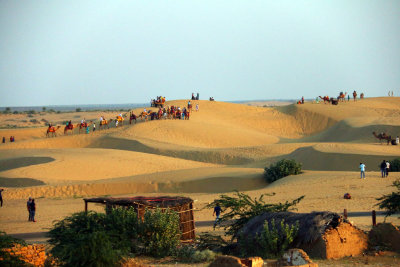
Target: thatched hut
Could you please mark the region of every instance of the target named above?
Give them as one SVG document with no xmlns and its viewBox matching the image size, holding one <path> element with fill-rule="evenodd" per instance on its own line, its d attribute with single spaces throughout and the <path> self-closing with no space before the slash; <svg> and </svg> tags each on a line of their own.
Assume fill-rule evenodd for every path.
<svg viewBox="0 0 400 267">
<path fill-rule="evenodd" d="M 299 230 L 297 236 L 292 244 L 292 248 L 300 248 L 307 252 L 312 257 L 329 259 L 360 255 L 363 251 L 367 249 L 367 236 L 363 231 L 356 228 L 348 222 L 343 220 L 341 216 L 336 213 L 328 212 L 298 213 L 286 212 L 281 212 L 277 213 L 264 213 L 250 220 L 243 228 L 239 234 L 240 238 L 253 238 L 263 230 L 264 221 L 268 221 L 271 230 L 271 222 L 273 219 L 279 232 L 280 230 L 280 223 L 282 219 L 286 224 L 293 225 L 298 221 L 299 225 Z"/>
<path fill-rule="evenodd" d="M 170 209 L 175 211 L 179 214 L 180 222 L 180 229 L 182 233 L 181 240 L 184 241 L 192 241 L 195 237 L 195 230 L 193 200 L 185 197 L 172 197 L 168 196 L 156 197 L 144 197 L 140 196 L 136 197 L 129 197 L 119 198 L 105 197 L 84 199 L 86 212 L 88 209 L 88 203 L 98 203 L 106 205 L 106 211 L 118 207 L 133 207 L 137 213 L 139 218 L 143 218 L 145 211 L 158 208 L 162 210 Z"/>
</svg>

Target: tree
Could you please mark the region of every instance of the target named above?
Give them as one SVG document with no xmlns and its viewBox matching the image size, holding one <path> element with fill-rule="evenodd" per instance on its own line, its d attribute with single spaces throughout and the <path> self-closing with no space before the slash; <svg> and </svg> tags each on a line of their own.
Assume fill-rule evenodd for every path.
<svg viewBox="0 0 400 267">
<path fill-rule="evenodd" d="M 46 111 L 46 107 L 42 107 L 42 111 L 45 112 Z"/>
<path fill-rule="evenodd" d="M 391 194 L 385 195 L 379 198 L 377 198 L 378 201 L 382 201 L 377 204 L 378 205 L 380 209 L 384 209 L 386 210 L 386 214 L 385 218 L 394 214 L 397 212 L 400 212 L 400 180 L 396 180 L 398 181 L 394 181 L 392 186 L 397 187 L 397 192 L 392 192 Z"/>
<path fill-rule="evenodd" d="M 83 110 L 80 108 L 76 108 L 76 112 L 81 112 Z"/>
<path fill-rule="evenodd" d="M 282 212 L 286 211 L 293 210 L 295 205 L 296 205 L 305 197 L 302 196 L 291 201 L 292 202 L 287 201 L 284 203 L 271 204 L 264 201 L 264 196 L 272 196 L 275 194 L 262 194 L 258 199 L 256 198 L 252 199 L 249 195 L 236 191 L 236 196 L 231 197 L 226 195 L 220 195 L 220 198 L 215 200 L 211 203 L 206 206 L 208 208 L 214 208 L 216 205 L 218 203 L 224 212 L 220 219 L 221 222 L 228 222 L 233 220 L 233 223 L 229 223 L 225 227 L 227 235 L 232 235 L 232 239 L 237 237 L 239 231 L 250 219 L 266 212 Z"/>
</svg>

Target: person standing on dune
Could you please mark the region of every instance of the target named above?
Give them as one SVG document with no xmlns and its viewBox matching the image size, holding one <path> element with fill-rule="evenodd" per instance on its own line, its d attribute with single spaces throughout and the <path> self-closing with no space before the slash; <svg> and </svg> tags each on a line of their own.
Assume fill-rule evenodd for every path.
<svg viewBox="0 0 400 267">
<path fill-rule="evenodd" d="M 35 201 L 32 197 L 32 199 L 29 206 L 30 206 L 30 213 L 31 221 L 36 222 L 35 217 L 36 206 Z"/>
<path fill-rule="evenodd" d="M 29 216 L 28 221 L 32 221 L 31 216 L 31 209 L 30 211 L 31 207 L 30 206 L 32 199 L 30 196 L 27 202 L 27 208 Z"/>
<path fill-rule="evenodd" d="M 365 179 L 365 166 L 366 168 L 365 164 L 361 163 L 360 163 L 359 167 L 361 172 L 361 179 Z"/>
<path fill-rule="evenodd" d="M 388 177 L 390 166 L 390 162 L 388 161 L 386 161 L 385 171 L 386 177 Z"/>
<path fill-rule="evenodd" d="M 1 188 L 0 189 L 0 207 L 4 206 L 3 205 L 2 192 L 5 190 Z"/>
<path fill-rule="evenodd" d="M 386 162 L 384 159 L 380 165 L 381 175 L 382 178 L 386 177 Z"/>
<path fill-rule="evenodd" d="M 213 228 L 214 228 L 215 231 L 215 229 L 217 224 L 219 224 L 220 218 L 220 214 L 222 211 L 221 207 L 220 207 L 219 203 L 216 203 L 216 206 L 214 207 L 213 216 L 215 215 L 216 216 L 216 220 L 215 220 Z"/>
</svg>

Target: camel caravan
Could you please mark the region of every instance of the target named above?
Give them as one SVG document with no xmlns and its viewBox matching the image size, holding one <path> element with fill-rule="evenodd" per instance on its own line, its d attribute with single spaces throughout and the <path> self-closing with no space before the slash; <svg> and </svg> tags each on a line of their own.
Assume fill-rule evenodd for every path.
<svg viewBox="0 0 400 267">
<path fill-rule="evenodd" d="M 339 102 L 345 102 L 346 100 L 346 94 L 348 98 L 348 101 L 350 101 L 350 95 L 347 94 L 347 92 L 340 92 L 338 97 L 334 98 L 335 97 L 323 96 L 325 97 L 319 96 L 320 99 L 324 101 L 324 104 L 329 103 L 330 103 L 333 105 L 338 105 Z M 353 91 L 353 100 L 356 101 L 358 95 L 356 91 Z M 364 99 L 364 93 L 361 93 L 360 95 L 360 99 Z"/>
<path fill-rule="evenodd" d="M 187 106 L 182 108 L 178 106 L 173 105 L 164 107 L 165 101 L 165 97 L 158 96 L 156 100 L 152 100 L 151 105 L 153 107 L 157 107 L 159 108 L 155 111 L 145 109 L 137 116 L 132 112 L 129 113 L 129 124 L 136 124 L 138 118 L 142 121 L 168 119 L 174 119 L 189 120 L 193 107 L 191 100 L 188 101 Z M 81 134 L 82 130 L 88 134 L 90 131 L 90 126 L 94 125 L 93 126 L 93 133 L 96 129 L 96 124 L 92 121 L 87 122 L 84 118 L 80 123 L 73 124 L 71 120 L 67 122 L 64 127 L 64 135 L 73 134 L 75 128 L 79 128 L 78 133 Z M 109 129 L 111 124 L 117 128 L 124 125 L 124 117 L 128 117 L 128 114 L 123 114 L 121 113 L 114 118 L 112 118 L 107 120 L 104 116 L 101 116 L 99 120 L 99 130 L 105 129 Z M 57 137 L 57 132 L 62 126 L 54 126 L 50 123 L 46 131 L 46 137 Z M 196 111 L 198 111 L 198 105 L 196 105 Z"/>
<path fill-rule="evenodd" d="M 146 108 L 139 114 L 138 118 L 142 121 L 146 121 L 151 120 L 172 119 L 176 119 L 189 120 L 190 118 L 190 114 L 192 111 L 193 107 L 191 102 L 189 99 L 187 106 L 187 107 L 180 108 L 182 107 L 171 105 L 173 106 L 167 106 L 167 108 L 163 108 L 159 107 L 158 111 L 146 110 Z M 136 115 L 132 113 L 131 113 L 130 117 L 130 121 L 135 120 L 135 124 L 136 122 Z"/>
</svg>

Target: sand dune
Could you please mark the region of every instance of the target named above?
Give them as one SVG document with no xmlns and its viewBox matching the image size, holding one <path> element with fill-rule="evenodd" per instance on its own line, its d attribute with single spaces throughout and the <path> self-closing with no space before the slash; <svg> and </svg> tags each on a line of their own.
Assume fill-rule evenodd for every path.
<svg viewBox="0 0 400 267">
<path fill-rule="evenodd" d="M 28 230 L 39 231 L 44 227 L 50 227 L 52 221 L 84 208 L 81 196 L 158 194 L 163 193 L 185 195 L 197 199 L 198 208 L 211 201 L 220 193 L 231 192 L 236 189 L 247 192 L 254 197 L 262 193 L 278 193 L 270 201 L 285 201 L 304 194 L 306 198 L 299 206 L 299 211 L 328 210 L 340 212 L 344 208 L 354 211 L 368 212 L 375 208 L 376 198 L 392 191 L 390 184 L 400 176 L 393 172 L 388 179 L 379 178 L 378 165 L 382 159 L 392 159 L 400 156 L 400 146 L 380 145 L 371 133 L 384 131 L 393 136 L 400 135 L 400 98 L 388 98 L 375 98 L 340 103 L 336 106 L 320 103 L 310 103 L 277 107 L 260 107 L 229 103 L 204 101 L 193 101 L 194 105 L 200 104 L 200 112 L 192 112 L 190 121 L 174 120 L 156 120 L 129 125 L 127 119 L 123 127 L 109 129 L 81 135 L 75 130 L 74 135 L 64 136 L 61 129 L 58 137 L 46 139 L 43 119 L 59 124 L 71 119 L 76 124 L 80 119 L 95 120 L 98 128 L 98 119 L 103 113 L 108 118 L 115 117 L 119 112 L 40 113 L 34 115 L 34 119 L 43 123 L 37 124 L 38 128 L 1 129 L 0 133 L 7 137 L 14 135 L 17 142 L 0 144 L 0 186 L 9 185 L 4 192 L 5 207 L 1 209 L 0 223 L 3 230 L 12 233 L 26 231 L 24 200 L 30 196 L 38 198 L 38 224 Z M 303 163 L 305 172 L 298 176 L 287 177 L 269 185 L 263 180 L 263 168 L 282 158 L 293 158 Z M 15 123 L 17 127 L 32 127 L 33 123 L 23 114 L 0 114 L 0 127 Z M 367 180 L 358 180 L 358 165 L 360 161 L 367 164 Z M 199 211 L 196 215 L 196 220 L 211 220 L 210 211 Z M 167 105 L 186 106 L 187 100 L 168 101 Z M 348 202 L 342 198 L 345 192 L 350 192 L 354 199 Z M 359 217 L 357 221 L 367 228 L 369 222 Z M 133 109 L 137 115 L 143 109 Z M 37 182 L 44 181 L 46 186 Z"/>
</svg>

